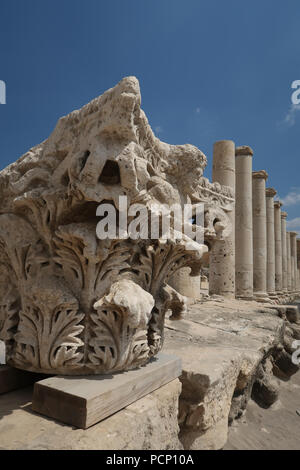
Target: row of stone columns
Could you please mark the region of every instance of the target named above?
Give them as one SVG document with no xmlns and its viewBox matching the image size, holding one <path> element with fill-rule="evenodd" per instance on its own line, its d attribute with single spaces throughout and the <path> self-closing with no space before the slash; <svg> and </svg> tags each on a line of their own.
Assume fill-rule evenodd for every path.
<svg viewBox="0 0 300 470">
<path fill-rule="evenodd" d="M 293 295 L 300 290 L 300 240 L 296 240 L 297 232 L 286 232 L 286 212 L 281 211 L 282 203 L 273 200 L 277 193 L 275 189 L 266 187 L 268 175 L 264 170 L 252 172 L 253 150 L 247 146 L 236 147 L 233 141 L 226 140 L 214 143 L 212 181 L 231 188 L 235 198 L 235 209 L 229 213 L 229 219 L 232 229 L 230 235 L 224 240 L 216 240 L 211 249 L 209 260 L 209 293 L 231 298 L 237 297 L 243 299 L 249 300 L 253 299 L 265 301 L 283 295 Z M 196 298 L 200 298 L 200 277 L 194 278 L 189 277 L 190 268 L 183 268 L 176 273 L 170 281 L 171 285 L 184 295 Z M 299 255 L 297 256 L 297 242 Z"/>
<path fill-rule="evenodd" d="M 281 211 L 281 201 L 273 201 L 277 191 L 272 188 L 266 188 L 267 174 L 264 170 L 253 172 L 252 167 L 253 151 L 249 146 L 236 147 L 232 141 L 221 141 L 214 144 L 213 167 L 213 182 L 217 181 L 223 185 L 230 186 L 235 192 L 235 212 L 231 212 L 232 224 L 232 233 L 225 243 L 215 242 L 210 258 L 210 293 L 245 299 L 265 300 L 275 298 L 282 295 L 293 294 L 299 290 L 300 274 L 300 239 L 297 259 L 297 232 L 286 232 L 286 212 Z"/>
</svg>

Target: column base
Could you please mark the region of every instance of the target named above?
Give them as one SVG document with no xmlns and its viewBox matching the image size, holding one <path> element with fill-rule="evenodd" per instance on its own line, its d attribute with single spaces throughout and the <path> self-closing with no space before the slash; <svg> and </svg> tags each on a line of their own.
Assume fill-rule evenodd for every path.
<svg viewBox="0 0 300 470">
<path fill-rule="evenodd" d="M 277 294 L 274 290 L 273 292 L 268 292 L 267 295 L 271 298 L 273 298 L 277 296 Z"/>
<path fill-rule="evenodd" d="M 263 292 L 254 292 L 254 296 L 253 296 L 255 301 L 265 303 L 269 303 L 271 301 L 267 293 Z"/>
<path fill-rule="evenodd" d="M 270 292 L 269 291 L 268 296 L 271 302 L 275 302 L 275 303 L 279 300 L 277 294 L 274 292 Z"/>
<path fill-rule="evenodd" d="M 251 301 L 255 300 L 254 299 L 254 297 L 252 296 L 244 296 L 238 295 L 240 296 L 236 296 L 237 301 L 238 300 Z"/>
</svg>

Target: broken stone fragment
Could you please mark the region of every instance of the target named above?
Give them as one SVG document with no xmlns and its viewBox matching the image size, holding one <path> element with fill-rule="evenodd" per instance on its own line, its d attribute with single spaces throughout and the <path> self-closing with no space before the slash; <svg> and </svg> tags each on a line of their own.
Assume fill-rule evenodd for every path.
<svg viewBox="0 0 300 470">
<path fill-rule="evenodd" d="M 191 202 L 193 210 L 198 203 L 204 203 L 208 221 L 217 210 L 222 223 L 219 227 L 209 227 L 211 243 L 227 231 L 226 222 L 234 201 L 231 192 L 220 184 L 212 184 L 202 176 L 207 162 L 205 155 L 193 145 L 170 145 L 160 141 L 154 134 L 142 109 L 139 82 L 135 77 L 126 77 L 114 87 L 82 108 L 61 118 L 49 138 L 29 151 L 17 161 L 0 172 L 0 339 L 6 342 L 6 363 L 18 368 L 50 374 L 78 375 L 108 373 L 133 368 L 144 364 L 163 347 L 164 335 L 164 320 L 167 309 L 173 311 L 173 319 L 180 317 L 186 311 L 185 298 L 169 286 L 169 279 L 181 268 L 190 268 L 192 277 L 199 275 L 207 245 L 194 238 L 197 231 L 206 231 L 189 222 L 193 233 L 185 233 L 185 222 L 175 228 L 175 216 L 170 214 L 171 227 L 166 237 L 153 235 L 146 224 L 157 208 L 162 210 L 165 204 L 178 203 L 182 209 L 185 202 Z M 146 237 L 133 238 L 129 225 L 133 217 L 129 213 L 128 224 L 122 227 L 122 215 L 136 204 L 142 205 L 145 210 Z M 109 206 L 115 216 L 111 229 L 115 236 L 99 238 L 97 228 L 100 222 L 97 210 L 100 204 Z M 126 197 L 125 210 L 120 199 Z"/>
</svg>

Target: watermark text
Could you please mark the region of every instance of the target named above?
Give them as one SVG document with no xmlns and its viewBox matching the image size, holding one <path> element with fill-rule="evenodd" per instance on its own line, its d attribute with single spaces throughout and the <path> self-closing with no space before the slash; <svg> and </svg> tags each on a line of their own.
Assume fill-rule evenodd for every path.
<svg viewBox="0 0 300 470">
<path fill-rule="evenodd" d="M 2 80 L 0 80 L 0 104 L 6 104 L 6 83 Z"/>
<path fill-rule="evenodd" d="M 299 105 L 300 103 L 300 80 L 294 80 L 291 86 L 292 89 L 295 89 L 291 96 L 291 100 L 293 105 Z"/>
</svg>

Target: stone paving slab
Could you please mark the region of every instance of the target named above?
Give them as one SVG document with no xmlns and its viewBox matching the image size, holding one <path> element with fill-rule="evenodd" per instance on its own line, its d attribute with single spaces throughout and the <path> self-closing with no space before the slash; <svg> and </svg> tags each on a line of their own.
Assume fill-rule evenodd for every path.
<svg viewBox="0 0 300 470">
<path fill-rule="evenodd" d="M 266 304 L 242 301 L 215 300 L 191 305 L 185 318 L 178 321 L 166 320 L 165 341 L 163 352 L 175 354 L 181 358 L 183 369 L 181 379 L 182 391 L 179 402 L 179 418 L 177 417 L 178 409 L 179 381 L 174 381 L 87 430 L 77 430 L 38 415 L 31 411 L 30 406 L 31 395 L 27 390 L 26 400 L 23 391 L 13 392 L 4 396 L 0 404 L 0 447 L 14 449 L 20 448 L 85 449 L 169 449 L 181 448 L 192 449 L 220 449 L 224 447 L 228 434 L 228 424 L 233 402 L 239 390 L 246 390 L 262 360 L 282 341 L 285 327 L 285 319 L 280 317 L 277 311 Z"/>
<path fill-rule="evenodd" d="M 245 385 L 252 380 L 259 364 L 266 355 L 282 340 L 284 328 L 284 320 L 278 316 L 278 312 L 264 304 L 253 302 L 224 299 L 220 301 L 212 301 L 195 304 L 189 307 L 188 313 L 184 319 L 177 321 L 166 320 L 166 334 L 164 352 L 169 353 L 176 353 L 182 360 L 183 373 L 181 379 L 183 386 L 180 403 L 180 418 L 181 432 L 180 437 L 186 449 L 221 449 L 227 441 L 229 416 L 235 391 L 243 381 Z"/>
<path fill-rule="evenodd" d="M 176 379 L 97 424 L 86 430 L 78 429 L 40 415 L 32 411 L 31 404 L 33 389 L 32 387 L 12 392 L 2 396 L 0 400 L 0 450 L 144 450 L 179 450 L 183 448 L 178 438 L 179 429 L 178 424 L 178 401 L 181 388 L 180 381 Z"/>
</svg>

